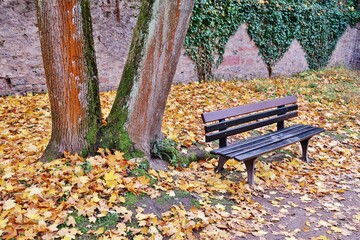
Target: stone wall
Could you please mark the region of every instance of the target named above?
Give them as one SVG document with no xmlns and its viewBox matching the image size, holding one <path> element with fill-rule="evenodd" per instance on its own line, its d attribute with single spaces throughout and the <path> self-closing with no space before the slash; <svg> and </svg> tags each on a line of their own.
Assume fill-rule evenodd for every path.
<svg viewBox="0 0 360 240">
<path fill-rule="evenodd" d="M 353 28 L 347 27 L 346 31 L 343 34 L 340 38 L 336 46 L 335 50 L 334 50 L 328 63 L 328 67 L 334 67 L 343 65 L 350 68 L 354 67 L 356 67 L 352 65 L 352 61 L 355 56 L 360 54 L 359 49 L 359 40 L 360 34 L 359 30 L 360 24 L 359 24 Z"/>
<path fill-rule="evenodd" d="M 243 24 L 239 28 L 237 32 L 230 38 L 226 46 L 222 62 L 218 68 L 213 69 L 213 74 L 215 79 L 236 79 L 267 78 L 268 74 L 267 66 L 259 54 L 259 50 L 251 39 L 247 32 L 247 25 Z M 327 66 L 328 67 L 344 66 L 349 68 L 360 69 L 360 22 L 357 26 L 352 28 L 348 27 L 339 40 Z M 275 65 L 273 69 L 273 76 L 277 76 L 281 75 L 288 76 L 307 70 L 308 66 L 305 53 L 298 41 L 295 38 L 288 50 L 280 60 Z M 175 83 L 196 81 L 197 77 L 194 64 L 189 57 L 185 55 L 184 49 L 181 56 L 174 81 Z"/>
<path fill-rule="evenodd" d="M 36 21 L 35 8 L 34 1 L 30 0 L 20 1 L 2 0 L 0 3 L 0 95 L 25 92 L 30 91 L 42 91 L 46 89 L 44 82 L 44 72 L 42 64 L 41 53 L 37 30 Z"/>
<path fill-rule="evenodd" d="M 35 0 L 0 0 L 0 96 L 5 95 L 18 93 L 22 94 L 28 92 L 42 92 L 46 90 L 46 86 L 42 62 L 40 45 L 36 20 Z M 103 91 L 117 88 L 130 44 L 133 30 L 136 22 L 140 4 L 140 0 L 129 0 L 125 1 L 113 0 L 92 0 L 92 10 L 94 34 L 97 62 L 99 72 L 100 88 Z"/>
<path fill-rule="evenodd" d="M 36 21 L 35 0 L 0 0 L 0 96 L 11 94 L 31 92 L 41 92 L 46 91 L 46 87 Z M 99 71 L 100 87 L 102 91 L 116 89 L 121 78 L 122 70 L 125 63 L 132 36 L 132 32 L 135 25 L 140 4 L 140 0 L 92 0 L 92 12 L 94 27 L 94 34 L 97 62 Z M 219 67 L 213 70 L 214 78 L 225 79 L 232 79 L 237 78 L 248 79 L 256 77 L 267 77 L 267 67 L 259 55 L 259 51 L 246 32 L 246 24 L 243 24 L 231 38 L 227 44 L 223 60 Z M 360 23 L 354 28 L 348 28 L 340 39 L 335 50 L 332 55 L 328 66 L 334 66 L 343 65 L 360 69 Z M 283 57 L 275 66 L 273 70 L 273 75 L 290 75 L 308 69 L 307 63 L 304 52 L 296 39 Z M 183 48 L 175 76 L 174 83 L 184 83 L 197 81 L 194 63 L 186 54 Z"/>
<path fill-rule="evenodd" d="M 259 51 L 255 44 L 251 39 L 247 32 L 247 25 L 243 24 L 239 28 L 237 32 L 230 38 L 228 43 L 227 43 L 223 61 L 218 68 L 214 70 L 214 74 L 215 78 L 231 79 L 238 78 L 244 79 L 259 78 L 264 78 L 268 77 L 268 71 L 265 63 L 259 54 Z M 288 51 L 284 55 L 275 65 L 273 71 L 273 76 L 280 75 L 291 75 L 297 72 L 301 72 L 309 68 L 305 56 L 305 54 L 297 40 L 294 40 Z"/>
<path fill-rule="evenodd" d="M 267 77 L 267 69 L 266 65 L 259 54 L 259 51 L 254 42 L 250 38 L 247 32 L 247 27 L 244 23 L 233 36 L 229 40 L 226 46 L 223 58 L 223 62 L 219 66 L 219 67 L 213 70 L 214 77 L 224 79 L 232 79 L 237 78 L 246 79 L 263 77 Z"/>
<path fill-rule="evenodd" d="M 350 62 L 350 67 L 354 68 L 355 69 L 360 69 L 360 24 L 359 22 L 356 26 L 357 31 L 354 43 L 354 48 L 352 56 Z M 359 4 L 360 6 L 360 1 Z"/>
</svg>

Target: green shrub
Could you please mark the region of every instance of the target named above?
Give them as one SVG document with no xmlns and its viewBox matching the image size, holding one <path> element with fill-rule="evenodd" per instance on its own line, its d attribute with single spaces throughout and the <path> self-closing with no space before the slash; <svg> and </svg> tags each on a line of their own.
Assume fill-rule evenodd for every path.
<svg viewBox="0 0 360 240">
<path fill-rule="evenodd" d="M 152 156 L 158 158 L 159 158 L 168 162 L 173 166 L 178 167 L 187 167 L 193 159 L 189 157 L 183 156 L 176 147 L 178 145 L 173 140 L 167 139 L 165 139 L 161 141 L 157 141 L 153 144 L 152 151 Z"/>
</svg>

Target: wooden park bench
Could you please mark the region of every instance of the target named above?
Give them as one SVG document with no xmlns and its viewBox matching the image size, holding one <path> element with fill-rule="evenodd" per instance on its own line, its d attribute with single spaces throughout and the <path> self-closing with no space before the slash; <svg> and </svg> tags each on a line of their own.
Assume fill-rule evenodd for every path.
<svg viewBox="0 0 360 240">
<path fill-rule="evenodd" d="M 288 127 L 284 127 L 284 121 L 297 116 L 298 112 L 297 98 L 294 96 L 280 98 L 216 111 L 212 112 L 203 113 L 202 117 L 205 124 L 205 142 L 219 140 L 219 148 L 210 152 L 214 154 L 220 155 L 218 164 L 215 170 L 217 173 L 221 170 L 228 159 L 232 158 L 238 161 L 244 161 L 248 175 L 248 184 L 254 184 L 254 170 L 255 160 L 260 156 L 266 153 L 279 149 L 297 142 L 301 142 L 302 152 L 302 160 L 308 162 L 308 151 L 309 139 L 313 136 L 324 131 L 324 129 L 307 125 L 298 124 Z M 262 127 L 277 123 L 277 131 L 272 132 L 233 143 L 229 145 L 227 143 L 227 137 Z"/>
</svg>

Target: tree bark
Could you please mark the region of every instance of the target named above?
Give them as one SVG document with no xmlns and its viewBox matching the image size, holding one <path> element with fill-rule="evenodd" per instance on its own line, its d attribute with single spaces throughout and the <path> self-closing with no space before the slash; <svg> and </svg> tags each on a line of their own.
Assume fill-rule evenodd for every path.
<svg viewBox="0 0 360 240">
<path fill-rule="evenodd" d="M 101 130 L 100 145 L 111 149 L 115 148 L 127 152 L 138 149 L 149 156 L 151 143 L 162 137 L 161 132 L 161 125 L 167 99 L 171 86 L 188 26 L 192 10 L 195 0 L 144 0 L 142 4 L 127 60 L 114 104 L 107 120 L 107 125 Z"/>
<path fill-rule="evenodd" d="M 68 0 L 64 1 L 60 0 L 37 0 L 37 13 L 43 61 L 50 101 L 52 118 L 52 133 L 50 141 L 41 159 L 43 161 L 48 161 L 54 158 L 60 157 L 64 151 L 68 151 L 72 153 L 81 153 L 85 155 L 95 147 L 96 139 L 96 135 L 101 123 L 101 117 L 97 69 L 96 64 L 92 31 L 92 22 L 90 12 L 90 4 L 89 0 Z"/>
</svg>

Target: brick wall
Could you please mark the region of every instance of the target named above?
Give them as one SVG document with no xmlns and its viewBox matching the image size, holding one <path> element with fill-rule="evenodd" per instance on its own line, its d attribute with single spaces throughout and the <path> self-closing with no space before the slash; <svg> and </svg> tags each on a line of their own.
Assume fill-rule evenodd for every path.
<svg viewBox="0 0 360 240">
<path fill-rule="evenodd" d="M 0 96 L 11 94 L 31 92 L 43 92 L 46 88 L 36 21 L 35 5 L 33 0 L 0 0 Z M 116 89 L 120 80 L 123 67 L 125 63 L 140 4 L 139 0 L 120 1 L 120 7 L 117 6 L 117 0 L 92 0 L 92 11 L 94 27 L 94 36 L 101 91 Z M 222 64 L 213 71 L 215 78 L 224 79 L 232 79 L 237 78 L 248 79 L 256 77 L 267 77 L 267 68 L 260 56 L 257 48 L 246 32 L 246 24 L 243 24 L 231 38 L 227 44 Z M 343 65 L 360 69 L 360 23 L 354 28 L 348 28 L 339 41 L 328 66 Z M 289 75 L 308 69 L 304 52 L 296 39 L 286 53 L 275 66 L 273 71 L 273 75 Z M 176 83 L 185 83 L 197 80 L 194 63 L 186 54 L 183 48 L 174 81 Z"/>
</svg>

